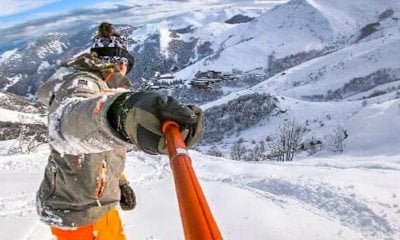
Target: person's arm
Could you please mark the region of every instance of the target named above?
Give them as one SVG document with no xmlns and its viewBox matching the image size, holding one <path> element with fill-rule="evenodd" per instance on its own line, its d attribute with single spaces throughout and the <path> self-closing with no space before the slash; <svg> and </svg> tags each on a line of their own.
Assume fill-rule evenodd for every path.
<svg viewBox="0 0 400 240">
<path fill-rule="evenodd" d="M 65 80 L 55 93 L 55 98 L 50 106 L 49 121 L 49 144 L 60 153 L 74 154 L 95 153 L 111 150 L 117 146 L 126 144 L 110 124 L 107 118 L 107 112 L 110 105 L 120 94 L 103 93 L 99 81 L 87 74 L 83 73 L 77 74 Z"/>
<path fill-rule="evenodd" d="M 98 82 L 90 78 L 78 75 L 67 80 L 58 90 L 49 115 L 49 133 L 51 146 L 61 153 L 73 154 L 96 153 L 111 150 L 117 146 L 129 143 L 137 145 L 140 150 L 153 154 L 166 154 L 165 138 L 161 132 L 162 121 L 173 120 L 180 124 L 183 135 L 189 147 L 200 139 L 203 129 L 203 113 L 199 107 L 189 107 L 180 103 L 171 97 L 162 96 L 153 92 L 143 92 L 135 93 L 131 92 L 109 95 L 102 92 Z"/>
</svg>

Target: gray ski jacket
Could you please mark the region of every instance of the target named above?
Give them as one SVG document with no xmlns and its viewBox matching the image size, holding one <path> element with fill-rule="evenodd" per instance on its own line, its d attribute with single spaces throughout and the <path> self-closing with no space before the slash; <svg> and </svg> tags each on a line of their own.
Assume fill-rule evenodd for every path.
<svg viewBox="0 0 400 240">
<path fill-rule="evenodd" d="M 120 197 L 119 178 L 124 169 L 126 152 L 124 139 L 109 125 L 107 118 L 107 111 L 113 101 L 120 95 L 121 91 L 109 88 L 110 84 L 104 81 L 103 76 L 114 70 L 110 64 L 102 64 L 93 60 L 89 55 L 83 55 L 75 61 L 70 62 L 67 67 L 62 68 L 48 81 L 40 87 L 37 93 L 38 99 L 49 107 L 48 123 L 49 127 L 49 143 L 51 151 L 45 171 L 43 180 L 37 193 L 37 209 L 42 221 L 52 226 L 67 227 L 76 227 L 90 224 L 105 214 L 119 202 Z"/>
</svg>

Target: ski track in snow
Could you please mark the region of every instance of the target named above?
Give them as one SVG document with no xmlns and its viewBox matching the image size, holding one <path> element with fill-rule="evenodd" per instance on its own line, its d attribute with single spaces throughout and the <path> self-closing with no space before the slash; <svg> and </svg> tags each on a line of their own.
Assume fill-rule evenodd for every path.
<svg viewBox="0 0 400 240">
<path fill-rule="evenodd" d="M 140 174 L 132 174 L 132 177 L 130 174 L 126 177 L 129 179 L 130 183 L 137 186 L 138 185 L 147 184 L 162 179 L 168 175 L 170 175 L 170 170 L 168 158 L 164 156 L 156 156 L 152 159 L 142 155 L 142 153 L 134 153 L 138 155 L 129 155 L 126 162 L 126 167 L 136 173 L 135 169 L 141 169 L 145 168 L 145 171 L 141 171 Z"/>
<path fill-rule="evenodd" d="M 388 164 L 380 163 L 366 163 L 358 165 L 352 166 L 341 166 L 329 163 L 320 163 L 313 166 L 324 168 L 323 167 L 329 168 L 344 169 L 355 169 L 374 170 L 386 170 L 399 171 L 400 173 L 400 165 L 398 164 L 394 164 L 386 163 Z"/>
<path fill-rule="evenodd" d="M 264 180 L 251 182 L 248 186 L 256 189 L 280 196 L 288 197 L 307 205 L 314 207 L 320 211 L 327 213 L 329 217 L 335 218 L 342 222 L 343 224 L 360 229 L 366 236 L 373 236 L 376 234 L 383 234 L 381 235 L 391 234 L 393 231 L 388 222 L 383 218 L 374 213 L 366 204 L 355 198 L 354 195 L 347 196 L 339 192 L 341 190 L 328 184 L 320 185 L 315 185 L 309 184 L 305 186 L 298 184 L 294 184 L 281 179 L 270 179 L 268 180 Z"/>
<path fill-rule="evenodd" d="M 296 202 L 303 206 L 307 210 L 327 218 L 338 220 L 344 225 L 359 231 L 367 238 L 378 238 L 385 237 L 385 239 L 396 239 L 391 237 L 396 232 L 400 232 L 399 228 L 394 230 L 388 220 L 374 212 L 366 203 L 371 204 L 360 199 L 353 193 L 348 193 L 341 188 L 324 183 L 314 183 L 310 181 L 293 183 L 286 180 L 277 178 L 263 179 L 253 179 L 240 176 L 231 177 L 217 180 L 213 179 L 203 179 L 207 181 L 218 181 L 230 184 L 236 187 L 250 191 L 270 200 L 283 208 L 288 203 L 296 204 Z M 390 206 L 380 206 L 390 208 Z"/>
</svg>

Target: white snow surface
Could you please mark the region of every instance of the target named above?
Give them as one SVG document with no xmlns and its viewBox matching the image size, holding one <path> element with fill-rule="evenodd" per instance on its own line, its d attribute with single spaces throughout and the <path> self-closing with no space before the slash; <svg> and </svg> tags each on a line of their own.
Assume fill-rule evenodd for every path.
<svg viewBox="0 0 400 240">
<path fill-rule="evenodd" d="M 346 239 L 400 239 L 400 188 L 398 184 L 400 180 L 400 155 L 395 155 L 359 157 L 348 155 L 315 158 L 287 163 L 265 162 L 240 162 L 203 155 L 197 152 L 191 151 L 193 165 L 215 218 L 225 239 L 300 239 Z M 151 156 L 137 152 L 128 153 L 126 174 L 137 194 L 138 204 L 135 210 L 127 212 L 120 211 L 128 239 L 183 239 L 183 235 L 173 181 L 167 158 L 163 156 Z M 0 205 L 0 239 L 27 240 L 52 240 L 49 228 L 40 222 L 35 210 L 35 192 L 41 181 L 48 154 L 47 145 L 42 145 L 36 153 L 11 155 L 5 155 L 9 142 L 0 142 L 0 176 L 1 180 Z"/>
</svg>

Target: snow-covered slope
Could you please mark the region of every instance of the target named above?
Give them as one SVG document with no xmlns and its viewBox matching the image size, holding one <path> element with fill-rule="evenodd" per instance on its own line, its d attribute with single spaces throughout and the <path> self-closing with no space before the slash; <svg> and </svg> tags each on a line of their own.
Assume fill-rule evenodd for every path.
<svg viewBox="0 0 400 240">
<path fill-rule="evenodd" d="M 263 10 L 254 9 L 249 10 L 233 6 L 218 6 L 212 8 L 208 7 L 187 12 L 170 17 L 162 21 L 143 25 L 138 27 L 130 36 L 134 42 L 131 46 L 132 50 L 137 46 L 143 47 L 143 42 L 150 36 L 155 34 L 159 35 L 160 53 L 171 59 L 180 60 L 182 54 L 175 52 L 178 50 L 184 52 L 183 55 L 191 55 L 187 62 L 183 62 L 187 65 L 190 63 L 195 62 L 207 55 L 201 52 L 201 48 L 209 48 L 207 51 L 216 53 L 229 35 L 237 29 L 240 24 L 229 24 L 224 22 L 235 16 L 240 15 L 251 17 L 257 17 Z M 178 42 L 181 44 L 191 44 L 198 47 L 194 48 L 184 49 L 185 46 L 177 46 Z"/>
<path fill-rule="evenodd" d="M 279 239 L 286 240 L 303 238 L 316 240 L 335 239 L 398 239 L 400 235 L 399 200 L 400 163 L 398 158 L 389 156 L 377 158 L 367 157 L 360 158 L 348 156 L 310 160 L 285 164 L 267 162 L 261 163 L 238 162 L 203 155 L 196 152 L 191 152 L 194 166 L 217 222 L 225 239 L 260 239 Z M 138 200 L 137 208 L 131 212 L 121 212 L 124 226 L 128 239 L 146 240 L 151 239 L 183 239 L 183 235 L 174 188 L 173 181 L 166 157 L 155 157 L 140 153 L 131 153 L 128 158 L 126 173 L 137 194 Z M 51 240 L 49 228 L 40 222 L 35 212 L 35 192 L 41 180 L 48 153 L 47 146 L 43 145 L 36 154 L 6 156 L 4 150 L 8 142 L 2 142 L 0 148 L 0 177 L 2 190 L 0 194 L 0 238 L 18 240 Z"/>
<path fill-rule="evenodd" d="M 300 125 L 307 129 L 303 138 L 303 142 L 313 138 L 320 140 L 327 145 L 327 139 L 339 125 L 348 131 L 349 135 L 345 142 L 345 153 L 364 156 L 390 154 L 398 155 L 400 152 L 397 146 L 400 141 L 400 128 L 397 127 L 400 120 L 400 99 L 385 101 L 378 103 L 379 99 L 374 99 L 368 100 L 372 103 L 363 103 L 363 101 L 337 102 L 310 102 L 282 96 L 277 96 L 279 113 L 272 116 L 267 116 L 261 121 L 249 128 L 239 131 L 232 135 L 227 137 L 222 141 L 210 145 L 218 144 L 225 152 L 225 156 L 228 156 L 233 143 L 242 137 L 250 148 L 252 141 L 263 141 L 268 138 L 274 137 L 274 135 L 278 129 L 284 122 L 294 120 Z M 202 106 L 205 109 L 225 103 L 230 99 L 235 99 L 239 96 L 253 93 L 258 91 L 263 92 L 265 90 L 255 87 L 240 92 L 236 92 L 216 101 Z M 300 155 L 297 159 L 302 159 L 311 157 L 307 155 Z M 206 150 L 211 146 L 206 144 L 201 148 Z M 329 153 L 322 151 L 320 154 L 324 155 Z"/>
<path fill-rule="evenodd" d="M 378 0 L 356 0 L 352 1 L 340 0 L 335 1 L 323 0 L 307 0 L 307 2 L 320 12 L 329 22 L 333 30 L 340 32 L 343 35 L 350 35 L 368 23 L 376 21 L 378 16 L 385 11 L 389 9 L 399 10 L 399 5 L 398 1 L 394 0 L 388 0 L 383 2 Z"/>
<path fill-rule="evenodd" d="M 0 92 L 0 122 L 12 122 L 26 124 L 46 124 L 47 120 L 46 119 L 46 112 L 45 108 L 42 104 L 34 102 L 30 102 L 27 100 L 19 96 L 13 95 L 8 94 Z"/>
<path fill-rule="evenodd" d="M 397 60 L 400 55 L 399 47 L 400 45 L 400 34 L 397 34 L 353 45 L 338 51 L 309 61 L 303 64 L 288 70 L 284 74 L 278 74 L 256 87 L 261 88 L 265 91 L 276 92 L 283 95 L 301 99 L 305 99 L 318 100 L 332 100 L 331 97 L 335 100 L 340 100 L 344 98 L 357 99 L 369 96 L 375 88 L 381 88 L 390 87 L 390 85 L 383 86 L 386 82 L 397 87 L 399 78 L 397 72 L 400 68 L 400 64 Z M 353 89 L 352 91 L 344 92 L 339 96 L 329 96 L 328 91 L 334 91 L 342 88 L 356 78 L 364 77 L 383 69 L 393 70 L 395 76 L 387 79 L 381 79 L 382 83 L 377 82 L 376 86 L 372 85 L 363 88 L 362 84 L 358 84 L 360 89 Z"/>
</svg>

